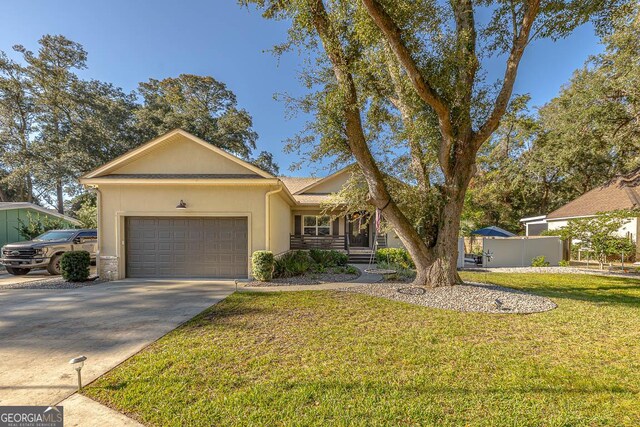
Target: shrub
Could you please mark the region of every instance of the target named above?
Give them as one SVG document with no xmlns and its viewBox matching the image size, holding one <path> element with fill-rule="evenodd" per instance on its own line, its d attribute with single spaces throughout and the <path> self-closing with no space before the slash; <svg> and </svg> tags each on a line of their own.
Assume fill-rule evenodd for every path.
<svg viewBox="0 0 640 427">
<path fill-rule="evenodd" d="M 383 263 L 391 265 L 396 265 L 404 269 L 409 268 L 415 268 L 415 265 L 412 260 L 407 250 L 400 248 L 383 248 L 376 251 L 376 263 L 379 264 Z"/>
<path fill-rule="evenodd" d="M 316 263 L 325 267 L 334 267 L 343 266 L 347 265 L 348 260 L 348 256 L 345 254 L 336 250 L 332 250 L 310 249 L 309 254 L 310 258 Z"/>
<path fill-rule="evenodd" d="M 274 277 L 284 278 L 296 276 L 304 274 L 305 272 L 309 270 L 312 264 L 312 260 L 307 252 L 299 250 L 297 251 L 291 251 L 279 257 L 275 261 Z"/>
<path fill-rule="evenodd" d="M 70 228 L 68 223 L 58 218 L 54 218 L 46 215 L 42 216 L 39 214 L 32 216 L 31 212 L 27 212 L 27 220 L 26 222 L 19 218 L 18 219 L 18 227 L 15 228 L 21 236 L 27 240 L 31 240 L 47 231 L 52 230 Z"/>
<path fill-rule="evenodd" d="M 559 266 L 564 267 L 568 267 L 570 266 L 570 262 L 566 260 L 563 260 L 559 261 Z"/>
<path fill-rule="evenodd" d="M 80 282 L 85 281 L 88 279 L 90 272 L 90 254 L 86 251 L 70 251 L 72 252 L 67 252 L 62 255 L 60 263 L 61 271 L 63 277 L 66 281 L 75 282 Z"/>
<path fill-rule="evenodd" d="M 252 255 L 252 268 L 254 277 L 258 280 L 267 282 L 272 280 L 274 271 L 275 263 L 274 254 L 270 251 L 255 251 Z"/>
<path fill-rule="evenodd" d="M 544 256 L 538 256 L 534 258 L 533 257 L 531 266 L 534 267 L 546 267 L 550 265 L 550 264 L 546 259 Z"/>
</svg>

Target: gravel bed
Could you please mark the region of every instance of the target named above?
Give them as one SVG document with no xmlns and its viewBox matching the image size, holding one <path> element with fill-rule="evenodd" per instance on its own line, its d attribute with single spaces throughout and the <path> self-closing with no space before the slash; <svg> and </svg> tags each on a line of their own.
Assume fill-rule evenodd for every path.
<svg viewBox="0 0 640 427">
<path fill-rule="evenodd" d="M 105 280 L 97 279 L 84 282 L 68 282 L 63 279 L 62 276 L 58 276 L 48 279 L 36 280 L 20 283 L 9 284 L 5 285 L 0 285 L 0 290 L 7 289 L 72 289 L 81 288 L 86 286 L 90 286 L 106 282 Z"/>
<path fill-rule="evenodd" d="M 381 283 L 350 287 L 339 289 L 341 291 L 365 294 L 429 307 L 468 312 L 477 312 L 507 314 L 521 314 L 542 312 L 551 310 L 557 307 L 555 303 L 547 298 L 499 286 L 470 282 L 463 285 L 458 285 L 450 287 L 426 288 L 408 286 L 406 283 Z"/>
<path fill-rule="evenodd" d="M 565 274 L 581 274 L 602 275 L 606 275 L 626 277 L 638 277 L 638 273 L 610 272 L 607 270 L 592 270 L 575 267 L 504 267 L 486 268 L 478 267 L 476 268 L 465 268 L 461 270 L 464 271 L 498 273 L 525 273 L 523 274 L 538 273 Z"/>
<path fill-rule="evenodd" d="M 274 279 L 270 282 L 252 281 L 245 284 L 245 287 L 262 287 L 285 286 L 314 285 L 329 283 L 339 283 L 352 281 L 358 278 L 360 274 L 351 274 L 341 273 L 337 274 L 333 273 L 312 273 L 299 276 L 295 276 L 290 278 L 282 278 Z"/>
</svg>

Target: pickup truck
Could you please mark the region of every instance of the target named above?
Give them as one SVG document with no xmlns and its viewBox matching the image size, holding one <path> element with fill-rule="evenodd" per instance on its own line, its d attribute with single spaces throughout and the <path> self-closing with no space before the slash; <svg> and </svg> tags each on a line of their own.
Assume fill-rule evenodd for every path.
<svg viewBox="0 0 640 427">
<path fill-rule="evenodd" d="M 83 250 L 90 253 L 91 259 L 95 261 L 97 249 L 97 231 L 93 229 L 55 230 L 48 231 L 32 240 L 9 244 L 2 247 L 1 252 L 0 264 L 6 268 L 7 272 L 13 275 L 24 275 L 33 269 L 46 269 L 52 275 L 60 275 L 60 260 L 63 252 Z"/>
</svg>

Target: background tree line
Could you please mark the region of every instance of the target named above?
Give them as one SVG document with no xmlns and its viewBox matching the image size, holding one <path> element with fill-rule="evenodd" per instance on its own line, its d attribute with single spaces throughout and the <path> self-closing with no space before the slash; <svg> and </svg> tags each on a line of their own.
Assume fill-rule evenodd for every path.
<svg viewBox="0 0 640 427">
<path fill-rule="evenodd" d="M 467 229 L 494 224 L 516 232 L 520 227 L 518 220 L 523 217 L 549 213 L 572 199 L 620 174 L 628 173 L 640 167 L 640 21 L 637 5 L 629 14 L 625 14 L 614 21 L 613 31 L 601 38 L 605 48 L 603 53 L 592 57 L 578 70 L 555 98 L 533 113 L 529 107 L 529 96 L 514 97 L 499 129 L 481 151 L 478 160 L 478 172 L 472 181 L 467 196 L 464 214 Z"/>
<path fill-rule="evenodd" d="M 252 128 L 252 119 L 248 112 L 238 107 L 235 95 L 222 83 L 212 77 L 183 74 L 176 78 L 154 79 L 140 83 L 137 91 L 128 93 L 108 82 L 81 79 L 77 72 L 87 67 L 87 53 L 80 44 L 59 35 L 45 35 L 39 41 L 38 52 L 33 52 L 20 45 L 13 46 L 14 58 L 0 50 L 0 201 L 26 201 L 53 206 L 61 213 L 77 213 L 84 206 L 93 203 L 76 181 L 79 176 L 141 144 L 171 130 L 179 127 L 272 173 L 279 172 L 271 153 L 262 151 L 254 157 L 258 135 Z"/>
</svg>

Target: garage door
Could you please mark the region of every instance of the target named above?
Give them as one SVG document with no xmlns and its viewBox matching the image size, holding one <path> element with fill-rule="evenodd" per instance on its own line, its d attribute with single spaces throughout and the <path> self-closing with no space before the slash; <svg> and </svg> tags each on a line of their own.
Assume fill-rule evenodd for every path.
<svg viewBox="0 0 640 427">
<path fill-rule="evenodd" d="M 169 277 L 246 278 L 248 274 L 248 231 L 247 218 L 226 217 L 222 218 L 179 218 L 157 217 L 127 217 L 126 222 L 126 277 Z"/>
</svg>

